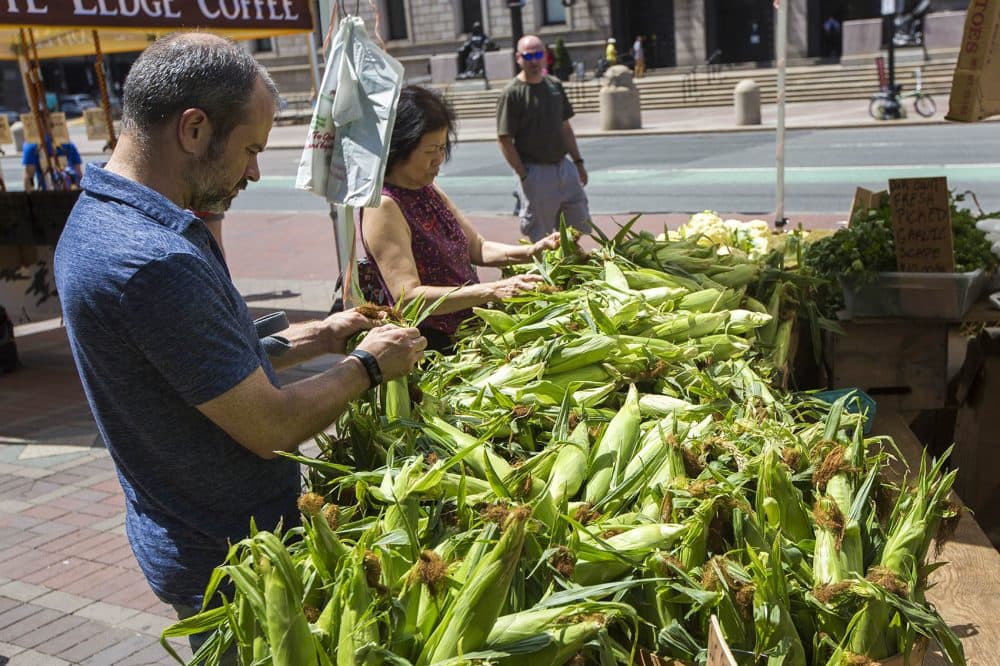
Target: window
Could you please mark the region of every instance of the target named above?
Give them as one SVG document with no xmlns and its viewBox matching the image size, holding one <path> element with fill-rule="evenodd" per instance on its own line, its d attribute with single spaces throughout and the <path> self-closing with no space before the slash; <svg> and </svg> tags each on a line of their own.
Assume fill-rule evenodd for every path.
<svg viewBox="0 0 1000 666">
<path fill-rule="evenodd" d="M 482 25 L 482 7 L 481 0 L 462 0 L 462 33 L 471 33 L 474 23 L 478 22 Z"/>
<path fill-rule="evenodd" d="M 386 0 L 386 12 L 388 16 L 388 40 L 403 40 L 408 38 L 408 34 L 404 0 Z"/>
<path fill-rule="evenodd" d="M 273 44 L 271 38 L 263 38 L 254 40 L 254 52 L 258 53 L 269 52 L 273 52 Z"/>
<path fill-rule="evenodd" d="M 558 24 L 566 24 L 566 9 L 561 0 L 544 0 L 543 7 L 543 24 L 547 25 Z"/>
</svg>

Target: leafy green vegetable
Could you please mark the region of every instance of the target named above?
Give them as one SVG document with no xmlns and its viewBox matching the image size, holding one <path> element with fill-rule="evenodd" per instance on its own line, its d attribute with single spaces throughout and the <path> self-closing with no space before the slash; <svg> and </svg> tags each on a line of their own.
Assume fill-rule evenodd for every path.
<svg viewBox="0 0 1000 666">
<path fill-rule="evenodd" d="M 824 315 L 832 317 L 843 306 L 842 285 L 860 285 L 874 282 L 879 272 L 897 270 L 890 205 L 886 202 L 881 208 L 858 211 L 850 226 L 807 245 L 803 257 L 804 266 L 816 277 L 824 281 L 826 285 L 816 288 L 817 304 Z M 984 213 L 971 192 L 956 193 L 951 191 L 950 201 L 955 267 L 956 272 L 967 272 L 982 268 L 988 271 L 997 268 L 998 259 L 992 252 L 984 233 L 976 228 L 976 221 L 1000 216 L 1000 212 Z M 959 206 L 971 195 L 978 212 Z"/>
</svg>

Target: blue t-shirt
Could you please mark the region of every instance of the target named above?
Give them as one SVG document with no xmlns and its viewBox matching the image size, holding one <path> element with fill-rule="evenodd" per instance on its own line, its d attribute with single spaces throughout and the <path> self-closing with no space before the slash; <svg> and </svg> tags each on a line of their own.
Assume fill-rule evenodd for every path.
<svg viewBox="0 0 1000 666">
<path fill-rule="evenodd" d="M 47 189 L 41 164 L 41 154 L 37 143 L 25 143 L 23 147 L 22 166 L 34 166 L 36 185 L 41 190 Z M 76 185 L 75 167 L 82 165 L 82 160 L 77 148 L 71 141 L 59 145 L 55 150 L 55 155 L 65 160 L 72 178 L 72 183 Z M 45 137 L 50 156 L 53 151 L 51 140 Z"/>
<path fill-rule="evenodd" d="M 224 561 L 228 543 L 247 536 L 252 516 L 260 529 L 273 529 L 281 519 L 287 528 L 299 522 L 296 500 L 300 489 L 298 464 L 283 458 L 264 460 L 239 444 L 194 407 L 226 392 L 262 366 L 275 387 L 278 381 L 258 337 L 245 303 L 233 284 L 219 250 L 204 224 L 157 192 L 91 164 L 82 182 L 83 191 L 67 222 L 56 249 L 55 274 L 71 349 L 96 423 L 115 463 L 126 500 L 126 529 L 132 549 L 154 592 L 167 603 L 199 606 L 212 569 Z"/>
</svg>

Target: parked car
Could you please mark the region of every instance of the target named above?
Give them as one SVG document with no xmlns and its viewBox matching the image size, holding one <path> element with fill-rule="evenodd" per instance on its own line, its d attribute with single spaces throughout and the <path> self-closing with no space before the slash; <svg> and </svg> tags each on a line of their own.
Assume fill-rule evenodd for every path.
<svg viewBox="0 0 1000 666">
<path fill-rule="evenodd" d="M 97 105 L 89 94 L 71 94 L 60 96 L 59 100 L 60 110 L 65 113 L 68 117 L 81 116 L 86 109 L 93 108 Z"/>
</svg>

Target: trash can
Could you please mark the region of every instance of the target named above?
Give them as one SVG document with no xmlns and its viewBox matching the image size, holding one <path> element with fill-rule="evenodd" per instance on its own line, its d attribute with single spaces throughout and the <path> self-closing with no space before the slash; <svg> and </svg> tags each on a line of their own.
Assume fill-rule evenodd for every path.
<svg viewBox="0 0 1000 666">
<path fill-rule="evenodd" d="M 641 113 L 639 92 L 634 83 L 632 72 L 628 67 L 621 65 L 613 65 L 603 75 L 604 84 L 599 95 L 600 119 L 602 130 L 637 129 L 641 128 Z"/>
<path fill-rule="evenodd" d="M 752 78 L 739 81 L 734 90 L 734 103 L 737 126 L 750 125 L 761 125 L 760 87 Z"/>
</svg>

